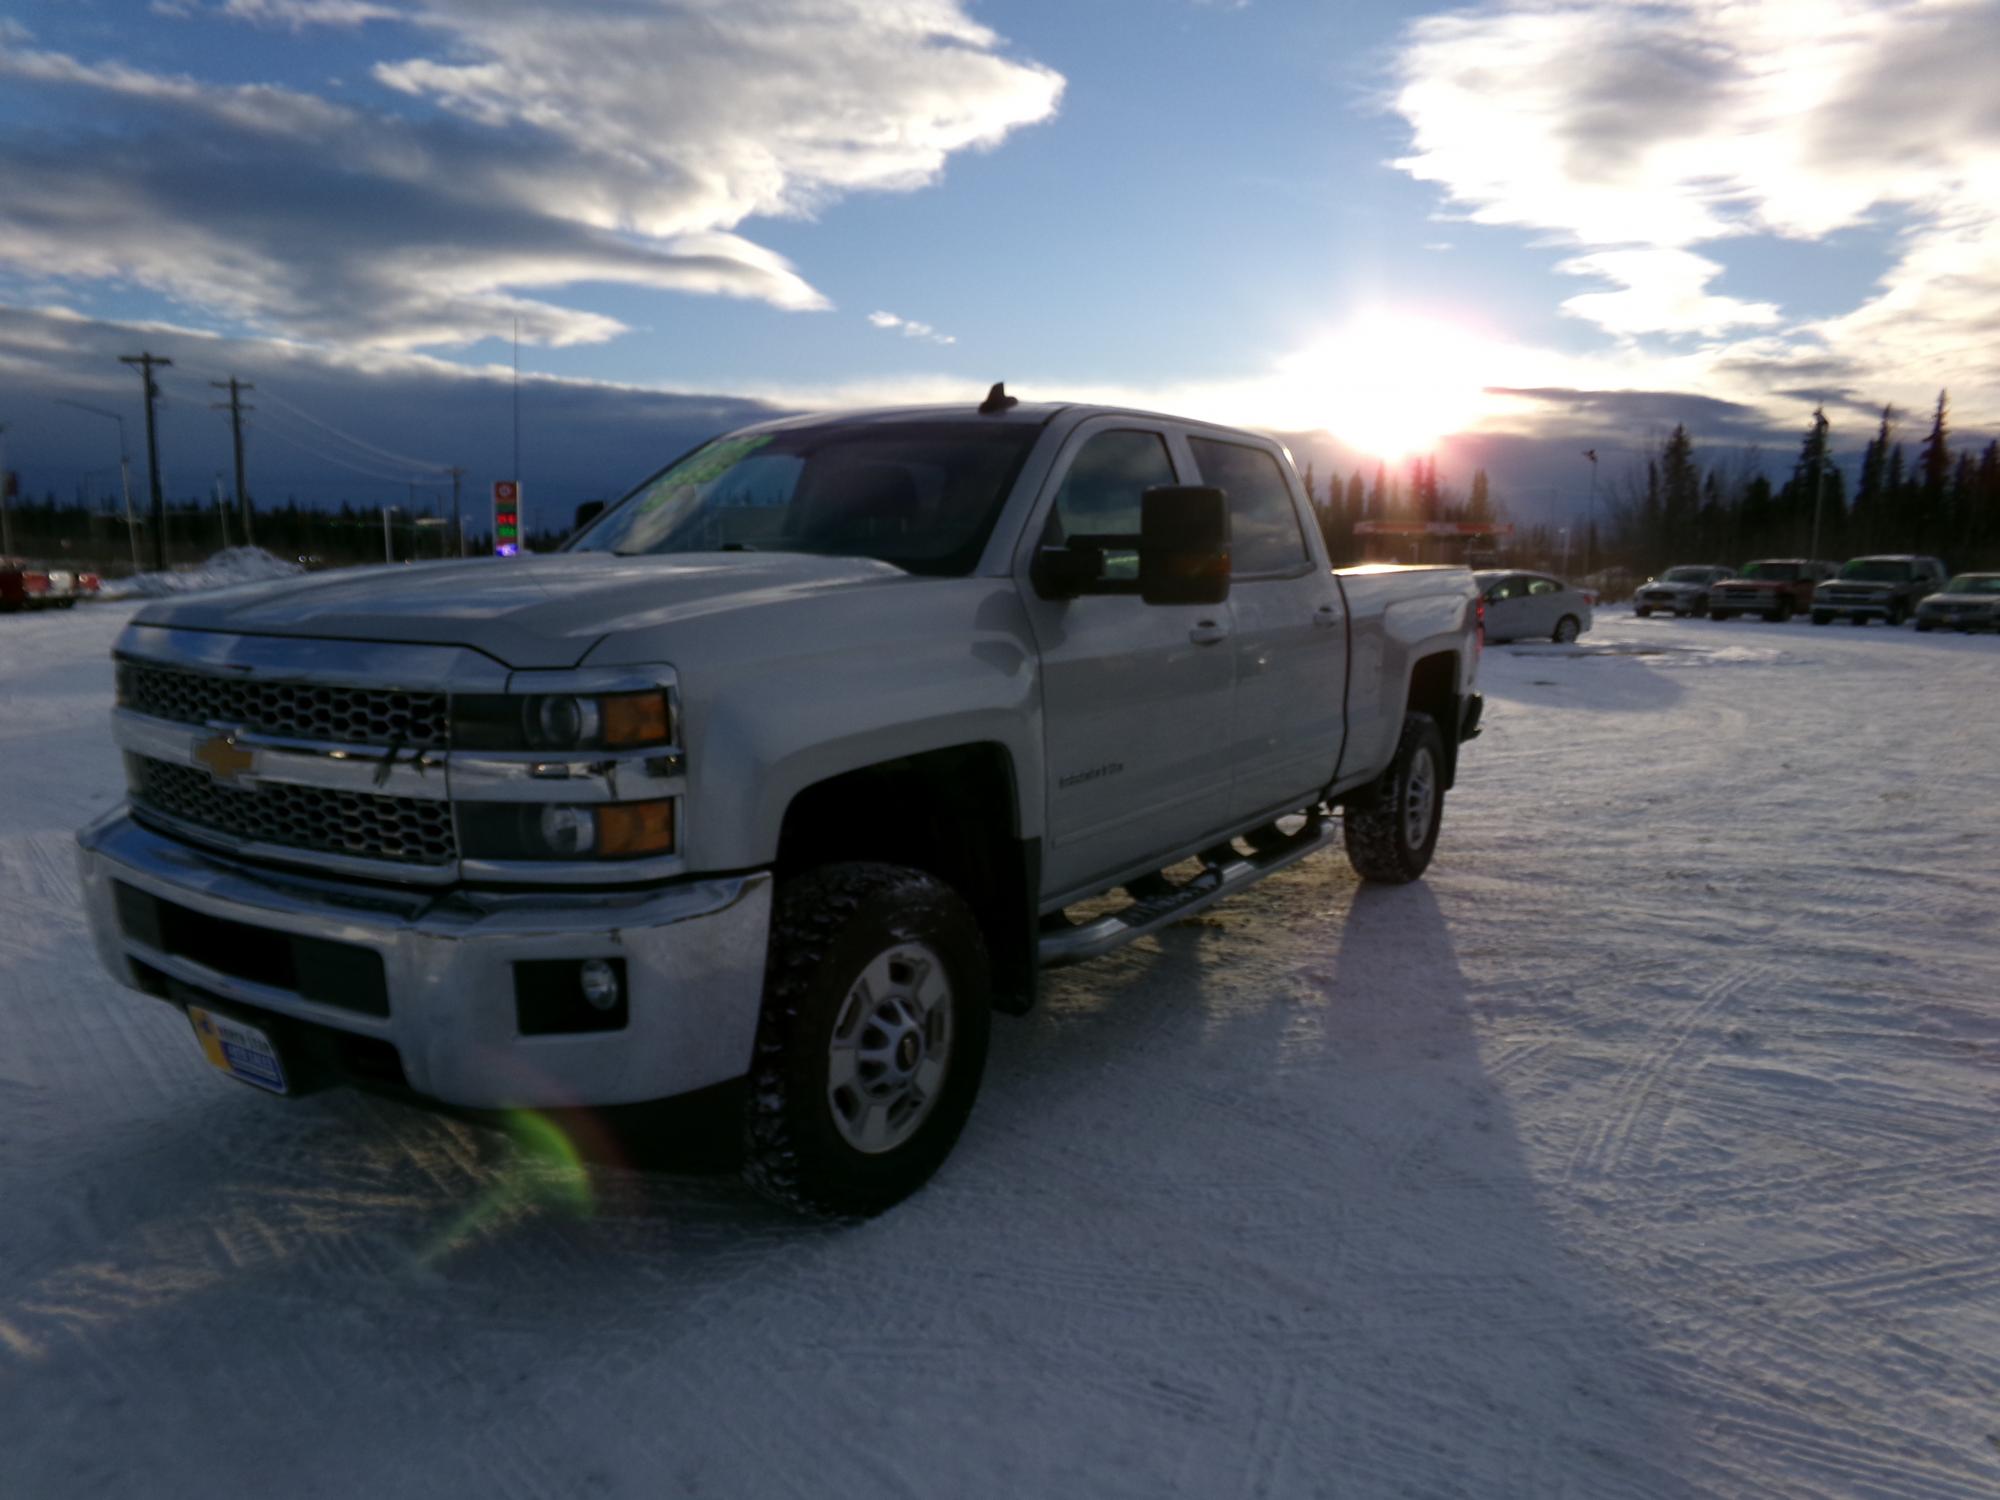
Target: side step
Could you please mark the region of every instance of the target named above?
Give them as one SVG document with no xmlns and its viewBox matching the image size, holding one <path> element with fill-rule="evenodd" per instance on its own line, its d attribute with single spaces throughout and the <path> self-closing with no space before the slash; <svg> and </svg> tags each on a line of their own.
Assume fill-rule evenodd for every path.
<svg viewBox="0 0 2000 1500">
<path fill-rule="evenodd" d="M 1057 913 L 1045 918 L 1038 949 L 1040 965 L 1048 969 L 1093 959 L 1188 916 L 1278 870 L 1320 850 L 1339 837 L 1338 819 L 1321 815 L 1280 845 L 1246 856 L 1233 853 L 1226 862 L 1206 862 L 1201 873 L 1176 888 L 1159 876 L 1149 878 L 1168 888 L 1084 925 L 1070 924 Z"/>
</svg>

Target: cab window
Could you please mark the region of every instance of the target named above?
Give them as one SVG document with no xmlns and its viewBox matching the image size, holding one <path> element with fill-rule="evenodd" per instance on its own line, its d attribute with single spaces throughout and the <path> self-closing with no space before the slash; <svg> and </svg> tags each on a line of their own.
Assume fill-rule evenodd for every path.
<svg viewBox="0 0 2000 1500">
<path fill-rule="evenodd" d="M 1137 536 L 1141 528 L 1141 499 L 1147 488 L 1175 485 L 1176 478 L 1165 440 L 1159 433 L 1134 430 L 1112 430 L 1093 434 L 1076 454 L 1058 491 L 1043 545 L 1060 546 L 1072 535 Z M 1135 548 L 1106 551 L 1103 578 L 1137 580 L 1139 557 Z"/>
<path fill-rule="evenodd" d="M 1232 576 L 1298 572 L 1311 562 L 1300 526 L 1297 511 L 1276 459 L 1266 450 L 1205 438 L 1190 438 L 1190 445 L 1205 484 L 1221 488 L 1227 495 L 1230 514 Z"/>
</svg>

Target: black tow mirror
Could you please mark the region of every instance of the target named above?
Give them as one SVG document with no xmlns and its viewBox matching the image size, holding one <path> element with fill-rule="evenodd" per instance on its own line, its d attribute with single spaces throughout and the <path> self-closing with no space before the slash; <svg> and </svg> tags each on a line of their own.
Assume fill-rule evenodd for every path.
<svg viewBox="0 0 2000 1500">
<path fill-rule="evenodd" d="M 1161 486 L 1147 489 L 1142 496 L 1139 559 L 1140 593 L 1147 604 L 1214 604 L 1227 601 L 1231 575 L 1229 514 L 1224 490 L 1211 486 Z"/>
<path fill-rule="evenodd" d="M 574 514 L 573 531 L 580 531 L 603 512 L 607 503 L 599 499 L 581 503 L 577 506 Z"/>
<path fill-rule="evenodd" d="M 1072 538 L 1066 546 L 1044 546 L 1037 551 L 1031 567 L 1031 581 L 1038 595 L 1046 599 L 1065 600 L 1096 591 L 1104 576 L 1105 550 L 1080 538 Z"/>
</svg>

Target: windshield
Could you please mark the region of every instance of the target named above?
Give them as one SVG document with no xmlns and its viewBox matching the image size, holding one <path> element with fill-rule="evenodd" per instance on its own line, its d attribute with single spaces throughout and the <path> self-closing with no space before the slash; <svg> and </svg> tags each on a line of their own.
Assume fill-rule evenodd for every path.
<svg viewBox="0 0 2000 1500">
<path fill-rule="evenodd" d="M 1793 562 L 1780 562 L 1760 561 L 1751 563 L 1744 568 L 1741 577 L 1748 579 L 1760 579 L 1776 581 L 1796 581 L 1800 576 L 1800 564 Z"/>
<path fill-rule="evenodd" d="M 1842 565 L 1839 576 L 1843 579 L 1896 583 L 1909 581 L 1911 577 L 1911 566 L 1908 562 L 1872 559 L 1857 559 Z"/>
<path fill-rule="evenodd" d="M 1020 423 L 925 422 L 807 427 L 725 437 L 709 443 L 643 484 L 572 541 L 568 550 L 637 555 L 739 550 L 780 551 L 876 559 L 919 574 L 956 575 L 970 572 L 981 552 L 1022 461 L 1041 429 Z"/>
<path fill-rule="evenodd" d="M 1973 574 L 1954 577 L 1942 592 L 1953 594 L 1984 595 L 2000 595 L 2000 574 Z"/>
<path fill-rule="evenodd" d="M 1661 581 L 1675 583 L 1707 583 L 1714 580 L 1717 570 L 1709 567 L 1691 566 L 1670 567 L 1662 576 Z"/>
</svg>

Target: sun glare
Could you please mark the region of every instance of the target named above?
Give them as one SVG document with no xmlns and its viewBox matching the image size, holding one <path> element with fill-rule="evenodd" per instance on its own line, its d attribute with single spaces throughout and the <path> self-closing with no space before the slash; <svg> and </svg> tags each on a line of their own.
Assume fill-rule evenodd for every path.
<svg viewBox="0 0 2000 1500">
<path fill-rule="evenodd" d="M 1298 356 L 1286 373 L 1294 380 L 1300 425 L 1318 426 L 1355 449 L 1387 462 L 1434 450 L 1442 438 L 1466 428 L 1490 409 L 1484 389 L 1493 364 L 1490 348 L 1468 331 L 1440 321 L 1378 311 L 1367 313 Z"/>
</svg>

